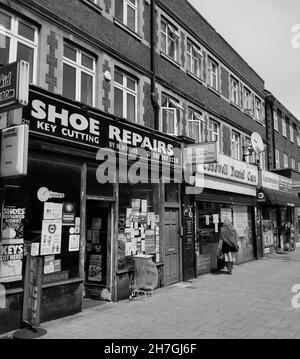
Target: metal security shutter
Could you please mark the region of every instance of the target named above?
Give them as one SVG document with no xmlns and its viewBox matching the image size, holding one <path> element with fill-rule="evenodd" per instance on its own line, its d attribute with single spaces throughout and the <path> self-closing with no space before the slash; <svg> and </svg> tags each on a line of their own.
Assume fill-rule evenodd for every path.
<svg viewBox="0 0 300 359">
<path fill-rule="evenodd" d="M 198 195 L 195 196 L 195 200 L 201 202 L 208 202 L 229 203 L 241 204 L 245 205 L 254 206 L 256 198 L 255 197 L 247 196 L 242 195 L 233 193 L 219 191 L 213 190 L 205 189 L 202 194 Z"/>
</svg>

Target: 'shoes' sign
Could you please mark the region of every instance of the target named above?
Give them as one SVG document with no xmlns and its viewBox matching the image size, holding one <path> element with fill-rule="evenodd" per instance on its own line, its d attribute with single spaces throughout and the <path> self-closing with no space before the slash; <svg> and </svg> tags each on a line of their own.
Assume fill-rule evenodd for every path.
<svg viewBox="0 0 300 359">
<path fill-rule="evenodd" d="M 29 63 L 22 60 L 17 62 L 12 63 L 6 66 L 0 67 L 0 111 L 7 111 L 24 106 L 28 105 L 29 81 Z"/>
<path fill-rule="evenodd" d="M 52 96 L 43 95 L 35 91 L 30 91 L 29 106 L 24 109 L 24 118 L 30 122 L 30 131 L 34 133 L 41 134 L 46 136 L 87 146 L 91 148 L 109 148 L 117 152 L 126 153 L 133 156 L 137 154 L 137 149 L 142 148 L 145 150 L 145 160 L 153 160 L 153 162 L 160 162 L 177 166 L 181 166 L 181 147 L 180 143 L 152 131 L 143 129 L 136 125 L 114 120 L 92 110 L 87 111 L 80 106 L 76 106 L 65 101 L 60 100 Z"/>
</svg>

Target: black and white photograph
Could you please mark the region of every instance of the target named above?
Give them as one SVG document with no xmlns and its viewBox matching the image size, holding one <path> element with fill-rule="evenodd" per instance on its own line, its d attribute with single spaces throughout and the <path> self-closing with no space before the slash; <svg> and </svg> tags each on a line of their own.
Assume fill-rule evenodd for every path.
<svg viewBox="0 0 300 359">
<path fill-rule="evenodd" d="M 300 0 L 0 0 L 0 339 L 55 340 L 97 339 L 99 343 L 98 355 L 107 358 L 200 358 L 205 340 L 300 340 Z"/>
</svg>

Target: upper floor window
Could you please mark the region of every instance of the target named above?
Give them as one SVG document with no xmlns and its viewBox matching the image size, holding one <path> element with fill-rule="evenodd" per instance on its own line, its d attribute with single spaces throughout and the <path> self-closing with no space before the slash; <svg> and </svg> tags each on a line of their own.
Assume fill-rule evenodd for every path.
<svg viewBox="0 0 300 359">
<path fill-rule="evenodd" d="M 162 19 L 161 22 L 161 51 L 176 61 L 178 61 L 178 55 L 179 41 L 180 35 L 178 31 L 174 26 L 169 23 L 164 19 Z"/>
<path fill-rule="evenodd" d="M 233 77 L 231 77 L 230 80 L 230 86 L 231 102 L 237 105 L 239 105 L 239 84 L 238 80 L 237 80 Z"/>
<path fill-rule="evenodd" d="M 275 150 L 275 168 L 278 169 L 280 168 L 280 155 L 279 150 Z"/>
<path fill-rule="evenodd" d="M 125 25 L 131 30 L 135 32 L 137 32 L 137 0 L 115 0 L 115 15 L 117 19 Z"/>
<path fill-rule="evenodd" d="M 300 130 L 297 126 L 297 144 L 299 148 L 300 146 Z"/>
<path fill-rule="evenodd" d="M 199 78 L 203 77 L 202 76 L 202 64 L 203 56 L 201 51 L 199 47 L 195 45 L 188 39 L 187 42 L 187 69 L 193 74 Z"/>
<path fill-rule="evenodd" d="M 282 116 L 282 135 L 285 137 L 287 137 L 287 127 L 286 120 L 283 114 Z"/>
<path fill-rule="evenodd" d="M 29 79 L 31 84 L 36 82 L 37 58 L 38 34 L 38 30 L 36 27 L 17 17 L 4 12 L 0 11 L 0 36 L 2 44 L 1 43 L 0 60 L 0 65 L 5 65 L 20 60 L 27 61 L 30 65 Z"/>
<path fill-rule="evenodd" d="M 219 123 L 211 119 L 209 119 L 208 124 L 208 141 L 214 142 L 218 142 L 218 145 L 220 142 L 220 127 Z"/>
<path fill-rule="evenodd" d="M 235 159 L 240 160 L 240 134 L 234 131 L 232 131 L 231 140 L 231 157 Z"/>
<path fill-rule="evenodd" d="M 91 56 L 84 52 L 68 44 L 64 44 L 63 61 L 63 96 L 64 96 L 73 100 L 79 101 L 90 106 L 94 106 L 95 98 L 94 90 L 95 84 L 95 59 Z"/>
<path fill-rule="evenodd" d="M 217 63 L 213 60 L 210 58 L 208 58 L 208 69 L 209 77 L 208 75 L 209 86 L 216 90 L 218 90 L 219 86 L 218 82 L 219 76 L 219 67 Z"/>
<path fill-rule="evenodd" d="M 194 139 L 196 143 L 199 143 L 204 141 L 205 123 L 205 121 L 200 112 L 197 112 L 193 110 L 189 109 L 188 112 L 188 133 L 189 137 Z"/>
<path fill-rule="evenodd" d="M 285 153 L 283 156 L 284 166 L 284 168 L 288 168 L 289 166 L 289 162 L 288 157 Z"/>
<path fill-rule="evenodd" d="M 245 145 L 243 149 L 243 153 L 245 156 L 245 161 L 250 164 L 256 164 L 256 154 L 252 149 L 252 143 L 251 138 L 247 137 L 245 137 Z"/>
<path fill-rule="evenodd" d="M 278 117 L 276 108 L 274 108 L 273 111 L 274 124 L 274 128 L 277 132 L 278 130 Z"/>
<path fill-rule="evenodd" d="M 294 131 L 293 124 L 291 121 L 289 126 L 290 134 L 290 141 L 294 143 Z"/>
<path fill-rule="evenodd" d="M 137 114 L 137 82 L 134 78 L 130 76 L 118 69 L 115 69 L 114 76 L 114 113 L 116 116 L 124 118 L 132 122 L 136 122 Z"/>
<path fill-rule="evenodd" d="M 255 97 L 255 120 L 256 120 L 262 123 L 264 122 L 263 107 L 262 102 L 259 98 Z"/>
<path fill-rule="evenodd" d="M 294 169 L 295 171 L 296 167 L 296 163 L 294 158 L 292 158 L 291 161 L 291 165 L 292 169 Z"/>
<path fill-rule="evenodd" d="M 244 110 L 247 114 L 252 116 L 253 114 L 253 100 L 251 91 L 248 88 L 244 87 L 243 94 L 243 104 Z"/>
<path fill-rule="evenodd" d="M 298 162 L 298 172 L 300 172 L 300 162 Z"/>
<path fill-rule="evenodd" d="M 180 132 L 179 125 L 180 110 L 184 110 L 182 106 L 176 101 L 164 95 L 162 97 L 162 105 L 161 109 L 162 115 L 162 130 L 163 132 L 171 135 L 178 136 Z"/>
</svg>

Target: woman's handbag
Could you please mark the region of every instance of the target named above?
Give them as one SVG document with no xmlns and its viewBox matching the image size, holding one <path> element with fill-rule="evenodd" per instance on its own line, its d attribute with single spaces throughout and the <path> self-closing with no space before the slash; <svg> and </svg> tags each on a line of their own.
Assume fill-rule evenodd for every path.
<svg viewBox="0 0 300 359">
<path fill-rule="evenodd" d="M 224 268 L 225 266 L 225 260 L 224 255 L 220 250 L 217 255 L 217 266 L 218 270 L 220 270 Z"/>
</svg>

